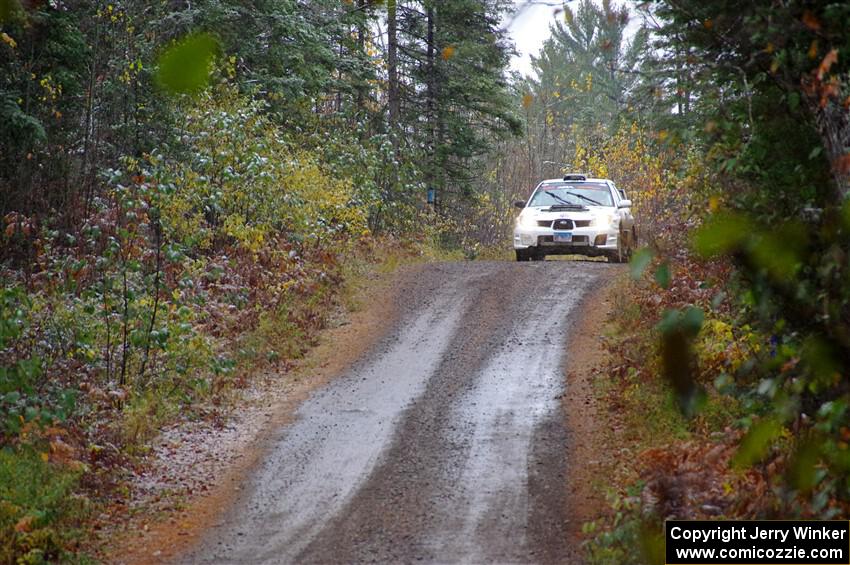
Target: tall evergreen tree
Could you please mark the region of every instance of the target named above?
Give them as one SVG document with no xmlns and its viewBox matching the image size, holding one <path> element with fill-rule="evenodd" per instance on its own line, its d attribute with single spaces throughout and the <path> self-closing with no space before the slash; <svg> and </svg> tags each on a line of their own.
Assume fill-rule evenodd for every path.
<svg viewBox="0 0 850 565">
<path fill-rule="evenodd" d="M 563 21 L 556 21 L 551 27 L 552 35 L 544 44 L 539 56 L 531 58 L 538 78 L 535 92 L 549 101 L 549 110 L 555 122 L 566 128 L 575 125 L 588 133 L 601 126 L 606 132 L 616 126 L 621 116 L 628 110 L 631 99 L 641 81 L 641 65 L 647 54 L 648 32 L 641 27 L 631 39 L 625 35 L 630 19 L 628 7 L 614 5 L 608 0 L 598 6 L 590 0 L 582 0 L 575 10 L 566 5 Z"/>
<path fill-rule="evenodd" d="M 452 2 L 427 1 L 406 4 L 401 22 L 404 42 L 399 48 L 405 56 L 408 82 L 405 89 L 404 120 L 413 144 L 425 153 L 424 174 L 429 189 L 434 190 L 437 208 L 447 204 L 448 200 L 469 197 L 481 172 L 477 160 L 491 148 L 495 137 L 520 133 L 520 121 L 514 112 L 505 74 L 510 54 L 510 47 L 504 31 L 500 29 L 500 20 L 508 5 L 503 0 L 460 0 Z"/>
</svg>

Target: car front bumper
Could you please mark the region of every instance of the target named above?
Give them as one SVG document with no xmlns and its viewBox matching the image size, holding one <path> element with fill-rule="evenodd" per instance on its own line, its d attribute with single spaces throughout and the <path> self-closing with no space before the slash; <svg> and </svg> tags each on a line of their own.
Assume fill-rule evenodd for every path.
<svg viewBox="0 0 850 565">
<path fill-rule="evenodd" d="M 534 227 L 530 228 L 514 228 L 513 247 L 517 250 L 524 250 L 531 249 L 550 254 L 569 254 L 573 253 L 591 255 L 599 254 L 600 255 L 617 250 L 619 233 L 617 228 L 611 227 L 585 227 L 569 230 L 572 234 L 572 243 L 553 242 L 555 231 L 550 228 L 542 227 Z"/>
</svg>

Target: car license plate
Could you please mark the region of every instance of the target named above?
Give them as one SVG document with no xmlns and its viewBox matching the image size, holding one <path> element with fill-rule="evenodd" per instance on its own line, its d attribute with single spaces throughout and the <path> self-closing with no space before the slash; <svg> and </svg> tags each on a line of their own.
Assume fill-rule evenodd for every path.
<svg viewBox="0 0 850 565">
<path fill-rule="evenodd" d="M 554 232 L 553 242 L 568 243 L 572 241 L 572 232 Z"/>
</svg>

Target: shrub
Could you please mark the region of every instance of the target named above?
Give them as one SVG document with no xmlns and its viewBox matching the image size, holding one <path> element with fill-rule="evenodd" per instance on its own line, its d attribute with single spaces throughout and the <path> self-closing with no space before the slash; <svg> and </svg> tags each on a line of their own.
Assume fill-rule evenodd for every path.
<svg viewBox="0 0 850 565">
<path fill-rule="evenodd" d="M 73 524 L 82 517 L 86 508 L 84 501 L 72 495 L 81 471 L 73 471 L 48 462 L 46 453 L 39 453 L 34 447 L 8 448 L 0 449 L 0 563 L 41 563 L 59 560 L 64 554 L 64 548 L 78 536 Z"/>
</svg>

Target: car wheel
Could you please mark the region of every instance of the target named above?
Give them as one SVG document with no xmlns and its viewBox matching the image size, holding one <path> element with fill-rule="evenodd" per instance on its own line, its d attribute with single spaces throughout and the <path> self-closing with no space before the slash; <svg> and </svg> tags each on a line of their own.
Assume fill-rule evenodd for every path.
<svg viewBox="0 0 850 565">
<path fill-rule="evenodd" d="M 619 263 L 624 263 L 628 262 L 631 254 L 631 249 L 630 244 L 626 242 L 625 234 L 621 232 L 618 237 L 617 250 L 612 254 L 611 258 L 612 262 Z"/>
<path fill-rule="evenodd" d="M 528 251 L 526 250 L 519 249 L 515 250 L 516 257 L 516 261 L 521 262 L 528 261 L 530 260 L 530 256 Z"/>
<path fill-rule="evenodd" d="M 545 259 L 545 254 L 538 252 L 537 253 L 533 253 L 531 256 L 531 260 L 534 261 L 544 261 Z"/>
<path fill-rule="evenodd" d="M 629 262 L 632 256 L 634 248 L 634 243 L 633 234 L 630 232 L 624 235 L 628 236 L 623 239 L 622 250 L 621 258 L 622 258 L 621 262 L 625 263 Z"/>
</svg>

